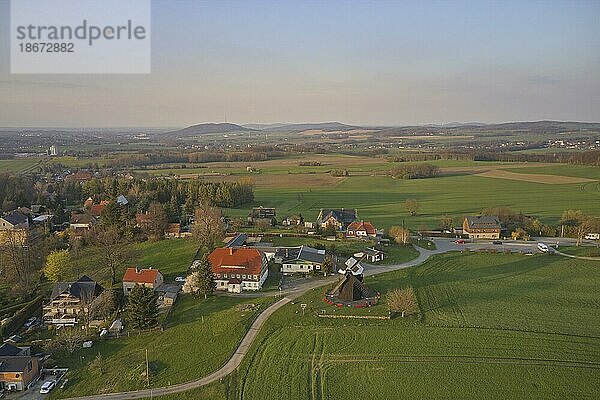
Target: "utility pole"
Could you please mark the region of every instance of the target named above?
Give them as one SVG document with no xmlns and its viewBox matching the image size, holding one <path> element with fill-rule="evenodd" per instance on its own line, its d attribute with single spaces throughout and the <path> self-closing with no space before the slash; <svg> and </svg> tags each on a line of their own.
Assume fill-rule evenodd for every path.
<svg viewBox="0 0 600 400">
<path fill-rule="evenodd" d="M 149 365 L 148 354 L 148 350 L 147 347 L 145 351 L 146 359 L 146 370 L 147 384 L 148 388 L 150 386 L 149 375 Z"/>
</svg>

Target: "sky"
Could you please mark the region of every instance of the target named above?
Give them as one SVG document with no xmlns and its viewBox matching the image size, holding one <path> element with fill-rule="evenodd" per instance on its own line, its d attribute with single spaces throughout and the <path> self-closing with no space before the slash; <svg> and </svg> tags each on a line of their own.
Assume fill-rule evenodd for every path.
<svg viewBox="0 0 600 400">
<path fill-rule="evenodd" d="M 458 122 L 494 122 L 544 120 L 600 121 L 600 1 L 234 1 L 152 0 L 152 61 L 150 74 L 92 74 L 64 75 L 11 74 L 9 53 L 10 1 L 0 0 L 0 126 L 21 127 L 181 127 L 204 122 L 258 123 L 335 121 L 363 125 L 403 125 Z"/>
</svg>

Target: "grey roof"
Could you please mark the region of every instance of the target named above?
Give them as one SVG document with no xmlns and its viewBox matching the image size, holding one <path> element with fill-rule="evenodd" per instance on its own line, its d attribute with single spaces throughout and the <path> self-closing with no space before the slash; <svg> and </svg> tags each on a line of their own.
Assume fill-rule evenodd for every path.
<svg viewBox="0 0 600 400">
<path fill-rule="evenodd" d="M 0 357 L 0 372 L 23 372 L 27 367 L 32 358 L 33 357 L 27 356 L 10 356 L 6 357 Z"/>
<path fill-rule="evenodd" d="M 20 348 L 9 343 L 5 343 L 1 345 L 0 346 L 0 357 L 7 356 L 16 356 L 22 353 L 23 349 Z"/>
<path fill-rule="evenodd" d="M 234 237 L 231 241 L 226 244 L 226 248 L 243 246 L 247 240 L 248 239 L 248 235 L 244 234 L 238 234 L 238 235 Z"/>
<path fill-rule="evenodd" d="M 259 206 L 261 207 L 257 207 L 253 208 L 250 214 L 251 217 L 259 219 L 264 218 L 273 218 L 276 216 L 276 212 L 275 208 L 270 208 Z"/>
<path fill-rule="evenodd" d="M 357 220 L 357 214 L 356 210 L 350 209 L 321 209 L 320 217 L 321 215 L 321 221 L 327 220 L 332 215 L 336 220 L 345 224 L 348 224 Z"/>
<path fill-rule="evenodd" d="M 129 203 L 127 199 L 124 195 L 119 195 L 116 200 L 116 203 L 123 206 L 128 204 Z"/>
<path fill-rule="evenodd" d="M 370 248 L 368 247 L 362 252 L 368 255 L 375 255 L 380 254 L 385 252 L 382 251 L 374 248 Z"/>
<path fill-rule="evenodd" d="M 501 229 L 500 221 L 497 216 L 466 216 L 468 227 L 474 229 Z"/>
<path fill-rule="evenodd" d="M 2 218 L 8 222 L 13 225 L 17 225 L 21 224 L 26 223 L 28 219 L 27 216 L 17 211 L 13 211 L 3 216 Z"/>
<path fill-rule="evenodd" d="M 81 278 L 75 282 L 59 282 L 54 284 L 52 294 L 50 298 L 50 301 L 65 293 L 69 293 L 75 297 L 81 299 L 91 293 L 95 298 L 104 290 L 102 286 L 84 274 Z"/>
<path fill-rule="evenodd" d="M 178 293 L 181 289 L 181 285 L 177 284 L 163 283 L 153 290 L 157 291 L 155 292 L 174 293 Z"/>
</svg>

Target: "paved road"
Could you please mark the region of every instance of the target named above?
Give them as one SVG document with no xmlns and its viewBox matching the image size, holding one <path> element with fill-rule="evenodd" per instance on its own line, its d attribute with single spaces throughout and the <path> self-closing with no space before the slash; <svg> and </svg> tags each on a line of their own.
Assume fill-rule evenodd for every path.
<svg viewBox="0 0 600 400">
<path fill-rule="evenodd" d="M 334 282 L 338 279 L 337 275 L 323 279 L 311 280 L 294 287 L 285 289 L 279 293 L 284 297 L 264 310 L 253 323 L 235 352 L 225 365 L 218 370 L 206 376 L 194 381 L 164 387 L 127 392 L 106 394 L 72 398 L 67 400 L 115 400 L 138 399 L 183 392 L 198 388 L 224 378 L 236 369 L 241 363 L 243 359 L 265 321 L 276 311 L 283 306 L 308 291 Z M 495 245 L 491 242 L 481 242 L 458 244 L 452 239 L 433 238 L 432 240 L 436 245 L 436 250 L 428 250 L 416 247 L 419 253 L 418 257 L 405 263 L 390 265 L 379 265 L 365 264 L 365 274 L 374 275 L 419 265 L 423 263 L 430 257 L 435 254 L 445 253 L 450 251 L 492 249 L 516 252 L 539 252 L 536 242 L 503 241 L 502 245 Z M 561 253 L 557 253 L 569 257 L 577 257 Z M 264 293 L 266 297 L 274 293 Z"/>
</svg>

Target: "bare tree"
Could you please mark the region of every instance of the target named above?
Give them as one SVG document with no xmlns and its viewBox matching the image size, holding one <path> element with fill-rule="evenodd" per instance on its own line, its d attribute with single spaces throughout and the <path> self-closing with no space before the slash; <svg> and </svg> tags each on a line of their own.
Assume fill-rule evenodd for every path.
<svg viewBox="0 0 600 400">
<path fill-rule="evenodd" d="M 155 203 L 150 204 L 148 211 L 148 222 L 144 225 L 144 229 L 148 236 L 152 240 L 159 240 L 163 238 L 165 230 L 167 226 L 167 217 L 163 207 L 159 203 Z"/>
<path fill-rule="evenodd" d="M 415 199 L 407 199 L 405 202 L 405 207 L 409 213 L 413 216 L 415 216 L 417 213 L 419 209 L 419 204 L 417 200 Z"/>
<path fill-rule="evenodd" d="M 392 226 L 389 230 L 389 235 L 393 237 L 396 242 L 396 243 L 404 245 L 408 244 L 410 239 L 410 232 L 408 229 L 400 227 L 401 226 Z"/>
<path fill-rule="evenodd" d="M 417 313 L 419 310 L 418 304 L 412 287 L 409 287 L 401 289 L 395 289 L 388 293 L 386 297 L 386 301 L 389 311 L 393 313 L 401 313 L 402 318 L 403 316 L 412 314 Z"/>
<path fill-rule="evenodd" d="M 115 284 L 116 280 L 116 270 L 126 262 L 127 258 L 124 241 L 119 232 L 117 227 L 106 227 L 104 228 L 100 228 L 94 232 L 93 238 L 93 242 L 96 246 L 104 268 L 108 268 L 110 270 L 111 278 L 111 286 Z"/>
<path fill-rule="evenodd" d="M 50 341 L 48 346 L 48 350 L 53 351 L 65 351 L 71 354 L 80 347 L 85 339 L 85 332 L 77 327 L 64 327 L 59 329 L 54 339 Z"/>
<path fill-rule="evenodd" d="M 203 204 L 195 210 L 195 220 L 193 226 L 193 233 L 195 238 L 197 239 L 201 246 L 211 249 L 219 245 L 219 243 L 223 240 L 225 231 L 222 219 L 221 211 L 217 208 L 206 204 Z"/>
<path fill-rule="evenodd" d="M 42 264 L 38 266 L 39 258 L 36 249 L 27 233 L 20 230 L 8 230 L 4 232 L 4 239 L 0 249 L 0 269 L 7 279 L 8 282 L 12 282 L 16 284 L 15 288 L 17 292 L 24 293 L 29 293 L 32 289 L 36 272 Z"/>
</svg>

